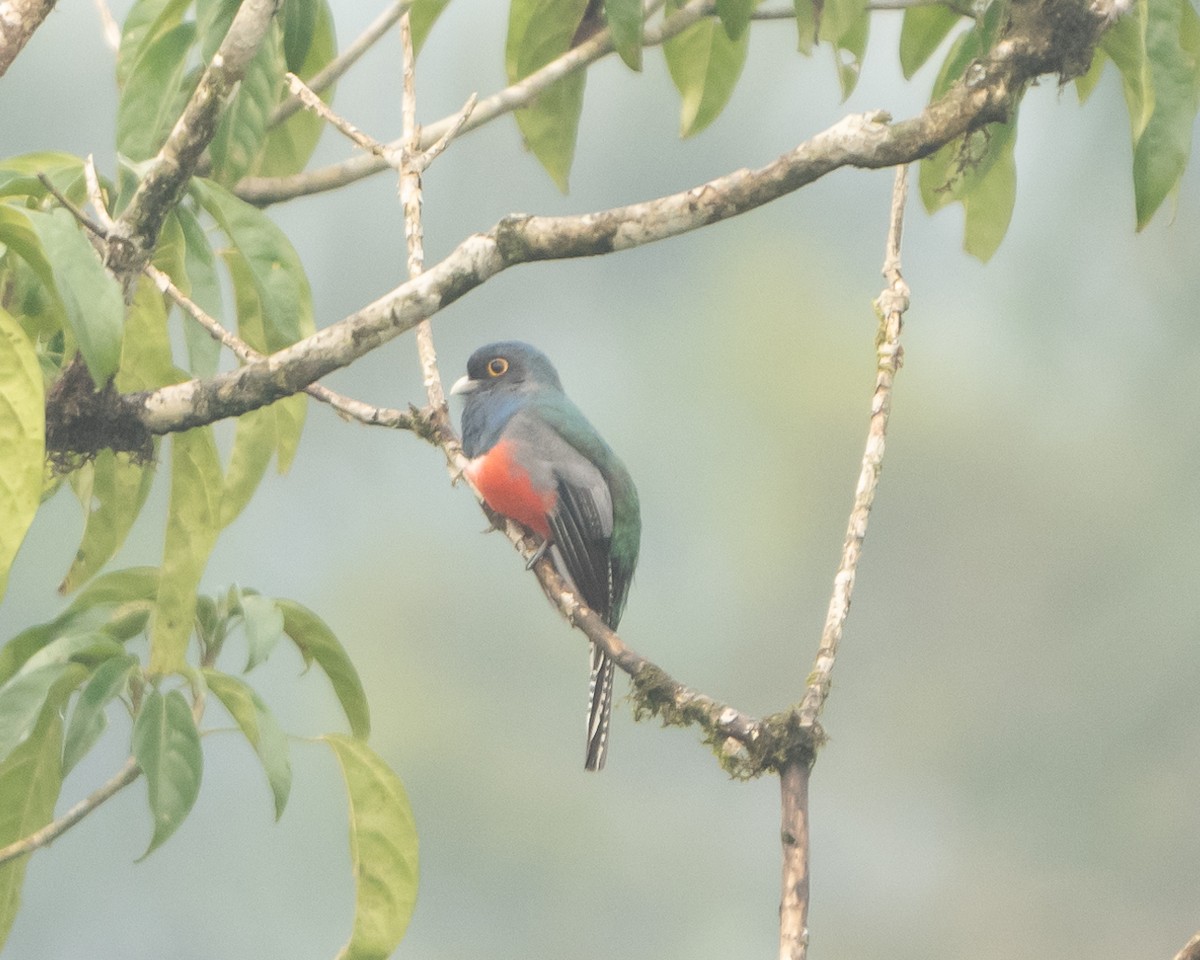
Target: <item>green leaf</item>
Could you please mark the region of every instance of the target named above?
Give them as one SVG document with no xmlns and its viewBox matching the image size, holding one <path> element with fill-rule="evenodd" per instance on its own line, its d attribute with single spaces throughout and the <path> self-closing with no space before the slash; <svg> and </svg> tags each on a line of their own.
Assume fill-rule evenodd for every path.
<svg viewBox="0 0 1200 960">
<path fill-rule="evenodd" d="M 958 12 L 939 4 L 909 7 L 904 13 L 899 50 L 900 61 L 905 79 L 910 79 L 920 67 L 924 65 L 954 27 L 963 18 Z"/>
<path fill-rule="evenodd" d="M 867 0 L 825 0 L 820 6 L 818 29 L 819 39 L 839 45 L 847 35 L 860 29 L 859 23 L 867 9 Z"/>
<path fill-rule="evenodd" d="M 868 38 L 870 19 L 870 11 L 864 10 L 856 22 L 834 41 L 834 53 L 843 100 L 849 97 L 856 86 L 860 76 Z"/>
<path fill-rule="evenodd" d="M 242 201 L 211 181 L 195 180 L 192 188 L 203 207 L 216 221 L 246 263 L 261 301 L 266 349 L 272 353 L 314 333 L 311 291 L 301 261 L 286 236 L 264 212 Z"/>
<path fill-rule="evenodd" d="M 715 7 L 717 15 L 723 25 L 729 40 L 738 40 L 748 27 L 755 5 L 755 0 L 716 0 Z"/>
<path fill-rule="evenodd" d="M 196 22 L 200 45 L 200 59 L 206 63 L 210 61 L 223 40 L 239 7 L 241 0 L 196 0 Z"/>
<path fill-rule="evenodd" d="M 817 14 L 814 0 L 794 0 L 794 6 L 798 35 L 798 51 L 807 56 L 811 54 L 812 50 L 818 39 L 818 31 Z"/>
<path fill-rule="evenodd" d="M 95 250 L 77 226 L 73 217 L 65 209 L 57 208 L 51 212 L 25 211 L 30 225 L 39 238 L 53 271 L 56 289 L 65 307 L 67 320 L 96 386 L 102 386 L 118 367 L 124 318 L 124 299 L 120 286 L 102 265 Z"/>
<path fill-rule="evenodd" d="M 63 774 L 61 765 L 62 731 L 61 710 L 83 671 L 82 667 L 75 667 L 75 676 L 66 676 L 61 685 L 51 691 L 29 737 L 0 764 L 0 846 L 5 846 L 28 836 L 51 821 L 60 791 Z M 20 892 L 28 859 L 27 854 L 0 865 L 0 950 L 10 933 L 20 902 Z"/>
<path fill-rule="evenodd" d="M 409 11 L 412 40 L 415 54 L 419 53 L 435 22 L 450 0 L 415 0 Z"/>
<path fill-rule="evenodd" d="M 180 23 L 183 15 L 192 0 L 138 0 L 125 18 L 117 60 L 117 70 L 118 86 L 124 86 L 138 59 L 148 46 Z"/>
<path fill-rule="evenodd" d="M 604 0 L 604 12 L 612 38 L 613 45 L 624 62 L 633 70 L 640 71 L 642 67 L 642 52 L 644 20 L 641 0 Z"/>
<path fill-rule="evenodd" d="M 284 628 L 283 614 L 273 599 L 256 594 L 249 593 L 241 595 L 240 603 L 243 619 L 243 624 L 249 650 L 246 672 L 266 661 L 282 636 Z"/>
<path fill-rule="evenodd" d="M 186 286 L 188 296 L 210 316 L 219 318 L 224 313 L 216 261 L 208 238 L 195 215 L 185 205 L 180 205 L 172 213 L 177 217 L 185 240 L 186 250 L 183 265 L 186 275 L 185 284 L 180 284 L 180 278 L 173 277 L 178 286 Z M 211 376 L 218 368 L 221 345 L 203 328 L 189 316 L 183 319 L 184 336 L 187 347 L 189 372 L 200 378 Z"/>
<path fill-rule="evenodd" d="M 4 595 L 11 565 L 39 506 L 43 481 L 43 466 L 45 457 L 43 380 L 35 348 L 13 317 L 0 307 L 0 448 L 3 452 L 4 469 L 0 473 L 0 599 Z"/>
<path fill-rule="evenodd" d="M 309 110 L 302 110 L 296 112 L 283 123 L 270 129 L 263 146 L 249 172 L 250 175 L 265 177 L 285 176 L 301 172 L 309 161 L 325 127 L 324 121 Z M 337 55 L 336 38 L 333 18 L 327 3 L 322 0 L 315 7 L 316 20 L 308 43 L 306 56 L 299 68 L 291 70 L 306 81 L 328 64 Z M 320 92 L 324 102 L 331 102 L 334 90 L 332 86 Z M 289 3 L 285 8 L 285 47 L 287 27 L 286 13 L 292 8 Z"/>
<path fill-rule="evenodd" d="M 989 168 L 963 199 L 965 219 L 964 246 L 967 252 L 985 262 L 995 253 L 1006 233 L 1011 220 L 1016 197 L 1016 166 L 1013 152 L 1016 140 L 1014 123 L 1012 136 L 1006 138 Z"/>
<path fill-rule="evenodd" d="M 130 654 L 109 659 L 100 664 L 82 689 L 73 710 L 66 732 L 63 748 L 63 774 L 67 774 L 94 745 L 107 727 L 106 707 L 125 691 L 130 675 L 138 666 L 138 659 Z"/>
<path fill-rule="evenodd" d="M 273 794 L 276 820 L 282 815 L 290 792 L 292 777 L 287 738 L 262 700 L 252 688 L 237 678 L 206 668 L 204 675 L 210 691 L 218 697 L 239 727 L 260 759 Z"/>
<path fill-rule="evenodd" d="M 1111 59 L 1121 74 L 1123 90 L 1130 118 L 1132 142 L 1136 144 L 1151 116 L 1154 104 L 1153 80 L 1146 54 L 1146 33 L 1149 0 L 1135 0 L 1126 14 L 1102 34 L 1099 48 Z"/>
<path fill-rule="evenodd" d="M 148 277 L 143 276 L 139 280 L 126 320 L 121 352 L 121 367 L 115 379 L 117 389 L 125 393 L 151 389 L 186 379 L 174 366 L 163 298 Z"/>
<path fill-rule="evenodd" d="M 1094 52 L 1092 63 L 1086 73 L 1074 79 L 1078 99 L 1081 105 L 1088 100 L 1098 84 L 1109 58 L 1101 49 L 1097 48 Z"/>
<path fill-rule="evenodd" d="M 120 547 L 146 500 L 154 477 L 153 463 L 140 464 L 134 462 L 125 454 L 117 454 L 108 448 L 101 451 L 89 466 L 92 474 L 90 495 L 84 504 L 85 524 L 82 540 L 73 562 L 59 589 L 63 594 L 72 592 L 98 572 Z"/>
<path fill-rule="evenodd" d="M 731 40 L 716 19 L 705 18 L 664 43 L 663 50 L 672 79 L 681 96 L 681 113 L 680 132 L 683 137 L 691 136 L 707 127 L 720 113 L 729 101 L 746 60 L 749 35 L 746 31 L 736 40 Z"/>
<path fill-rule="evenodd" d="M 27 670 L 22 670 L 0 688 L 0 761 L 4 760 L 30 733 L 42 711 L 50 690 L 71 665 L 68 661 L 46 663 Z"/>
<path fill-rule="evenodd" d="M 567 192 L 569 173 L 573 159 L 586 78 L 584 71 L 577 71 L 548 86 L 528 107 L 515 111 L 515 117 L 526 144 L 563 192 Z M 514 82 L 530 75 L 568 50 L 586 9 L 587 0 L 512 0 L 506 43 L 506 68 L 509 81 Z"/>
<path fill-rule="evenodd" d="M 122 89 L 117 109 L 117 150 L 128 160 L 136 162 L 148 160 L 157 154 L 182 111 L 199 75 L 189 69 L 189 55 L 196 38 L 196 28 L 193 22 L 184 22 L 175 26 L 149 43 L 139 56 Z"/>
<path fill-rule="evenodd" d="M 402 940 L 415 905 L 419 871 L 418 842 L 413 815 L 401 780 L 363 741 L 336 735 L 324 737 L 338 759 L 349 795 L 350 851 L 356 889 L 355 919 L 351 937 L 338 956 L 338 960 L 386 960 Z"/>
<path fill-rule="evenodd" d="M 1145 39 L 1147 58 L 1153 83 L 1153 111 L 1135 145 L 1133 168 L 1138 230 L 1144 228 L 1162 203 L 1177 188 L 1190 156 L 1193 126 L 1200 103 L 1197 87 L 1199 45 L 1196 13 L 1189 0 L 1149 0 Z"/>
<path fill-rule="evenodd" d="M 193 623 L 198 585 L 220 528 L 220 498 L 222 479 L 217 451 L 210 427 L 203 427 L 176 434 L 172 438 L 172 476 L 165 545 L 158 594 L 152 622 L 150 674 L 166 674 L 182 669 Z"/>
<path fill-rule="evenodd" d="M 284 91 L 285 60 L 281 26 L 277 19 L 267 31 L 262 44 L 247 68 L 237 91 L 224 110 L 209 148 L 214 179 L 225 184 L 234 184 L 253 166 L 264 146 L 268 122 Z"/>
<path fill-rule="evenodd" d="M 164 695 L 152 688 L 145 697 L 133 725 L 133 753 L 146 778 L 149 803 L 154 822 L 154 832 L 148 848 L 140 859 L 144 859 L 176 830 L 190 811 L 198 795 L 203 766 L 201 744 L 191 710 L 182 694 L 176 689 Z"/>
<path fill-rule="evenodd" d="M 260 482 L 273 455 L 279 450 L 280 473 L 291 463 L 303 424 L 305 408 L 304 395 L 295 395 L 237 417 L 234 442 L 226 472 L 221 506 L 223 527 L 232 522 L 249 502 Z M 243 257 L 229 250 L 224 257 L 230 272 L 237 307 L 239 335 L 259 352 L 267 352 L 266 336 L 258 289 Z"/>
<path fill-rule="evenodd" d="M 326 5 L 320 0 L 291 0 L 283 6 L 282 14 L 283 46 L 287 71 L 300 75 L 309 53 L 321 8 Z"/>
<path fill-rule="evenodd" d="M 346 715 L 354 736 L 365 740 L 370 734 L 369 709 L 361 681 L 345 650 L 332 631 L 315 613 L 294 601 L 276 598 L 275 603 L 283 615 L 285 633 L 293 640 L 308 665 L 315 661 L 329 679 Z"/>
</svg>

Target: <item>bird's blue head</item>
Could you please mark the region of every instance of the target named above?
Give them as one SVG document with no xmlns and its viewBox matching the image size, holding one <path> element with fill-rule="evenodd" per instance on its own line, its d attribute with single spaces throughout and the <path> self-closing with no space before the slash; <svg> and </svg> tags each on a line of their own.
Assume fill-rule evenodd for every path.
<svg viewBox="0 0 1200 960">
<path fill-rule="evenodd" d="M 462 423 L 463 445 L 465 454 L 471 458 L 490 448 L 511 416 L 535 394 L 549 390 L 561 393 L 562 387 L 557 372 L 546 355 L 529 344 L 519 341 L 500 341 L 483 346 L 474 352 L 468 360 L 467 373 L 453 385 L 451 393 L 464 396 Z"/>
</svg>

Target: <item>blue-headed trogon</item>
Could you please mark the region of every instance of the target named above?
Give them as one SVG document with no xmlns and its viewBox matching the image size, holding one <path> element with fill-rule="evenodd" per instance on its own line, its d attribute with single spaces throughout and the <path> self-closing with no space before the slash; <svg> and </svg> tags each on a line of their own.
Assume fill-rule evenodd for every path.
<svg viewBox="0 0 1200 960">
<path fill-rule="evenodd" d="M 615 630 L 624 608 L 638 556 L 641 524 L 638 495 L 626 468 L 563 390 L 557 373 L 545 354 L 522 342 L 508 341 L 483 346 L 468 359 L 467 374 L 456 382 L 451 392 L 465 397 L 462 419 L 463 452 L 470 461 L 465 474 L 494 511 L 519 522 L 542 537 L 555 566 L 587 605 Z M 614 667 L 609 657 L 592 645 L 585 768 L 601 770 L 606 756 Z"/>
</svg>

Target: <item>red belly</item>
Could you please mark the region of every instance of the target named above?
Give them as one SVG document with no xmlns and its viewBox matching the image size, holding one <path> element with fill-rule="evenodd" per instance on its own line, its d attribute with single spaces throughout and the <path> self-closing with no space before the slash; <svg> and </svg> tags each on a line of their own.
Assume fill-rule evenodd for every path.
<svg viewBox="0 0 1200 960">
<path fill-rule="evenodd" d="M 554 490 L 539 491 L 532 485 L 528 472 L 515 461 L 511 444 L 502 440 L 484 454 L 472 460 L 465 469 L 465 474 L 493 510 L 526 526 L 546 539 L 551 537 L 546 515 L 555 508 L 556 494 Z"/>
</svg>

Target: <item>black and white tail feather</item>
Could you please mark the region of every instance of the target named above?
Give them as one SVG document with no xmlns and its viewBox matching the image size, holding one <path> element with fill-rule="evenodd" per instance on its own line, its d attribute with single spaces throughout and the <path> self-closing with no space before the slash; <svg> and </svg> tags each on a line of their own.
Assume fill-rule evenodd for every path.
<svg viewBox="0 0 1200 960">
<path fill-rule="evenodd" d="M 590 647 L 589 706 L 587 720 L 587 741 L 585 769 L 589 771 L 599 771 L 604 767 L 608 744 L 608 735 L 613 698 L 614 663 L 594 642 Z"/>
</svg>

